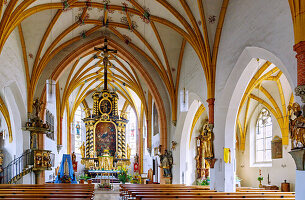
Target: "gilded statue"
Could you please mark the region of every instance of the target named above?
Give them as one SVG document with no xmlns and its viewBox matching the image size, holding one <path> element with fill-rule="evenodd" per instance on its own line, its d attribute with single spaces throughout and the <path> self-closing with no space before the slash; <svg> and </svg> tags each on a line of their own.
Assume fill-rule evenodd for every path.
<svg viewBox="0 0 305 200">
<path fill-rule="evenodd" d="M 78 148 L 80 149 L 82 158 L 85 158 L 85 142 L 83 142 L 81 146 L 81 147 Z"/>
<path fill-rule="evenodd" d="M 289 125 L 290 135 L 292 142 L 292 149 L 297 148 L 301 146 L 304 147 L 305 145 L 305 118 L 302 114 L 301 108 L 299 104 L 294 102 L 292 106 L 289 105 L 288 107 L 288 111 L 292 110 L 293 114 L 295 118 L 293 119 L 292 120 L 292 116 L 290 113 L 289 120 Z"/>
<path fill-rule="evenodd" d="M 131 149 L 128 143 L 127 146 L 127 159 L 130 159 L 131 155 Z"/>
<path fill-rule="evenodd" d="M 200 136 L 202 140 L 203 154 L 205 159 L 206 158 L 212 158 L 214 157 L 213 144 L 214 136 L 212 131 L 209 127 L 209 125 L 207 121 L 203 126 L 201 135 Z"/>
</svg>

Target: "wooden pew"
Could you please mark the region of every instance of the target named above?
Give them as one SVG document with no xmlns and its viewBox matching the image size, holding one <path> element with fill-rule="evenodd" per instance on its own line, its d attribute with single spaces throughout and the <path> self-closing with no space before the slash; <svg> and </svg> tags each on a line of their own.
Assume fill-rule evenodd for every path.
<svg viewBox="0 0 305 200">
<path fill-rule="evenodd" d="M 58 199 L 67 199 L 71 200 L 76 199 L 92 199 L 94 195 L 94 185 L 82 184 L 45 184 L 41 185 L 19 184 L 14 185 L 8 184 L 9 185 L 1 184 L 0 187 L 0 199 Z"/>
<path fill-rule="evenodd" d="M 194 187 L 181 185 L 157 185 L 159 186 L 151 185 L 147 186 L 139 185 L 125 185 L 120 187 L 123 189 L 120 191 L 125 192 L 125 196 L 122 197 L 130 197 L 133 199 L 141 200 L 172 199 L 188 199 L 186 200 L 195 199 L 193 200 L 202 199 L 200 200 L 209 199 L 227 199 L 232 200 L 249 199 L 253 200 L 272 199 L 290 200 L 295 199 L 295 194 L 290 192 L 291 193 L 286 193 L 275 190 L 267 190 L 256 188 L 255 189 L 249 188 L 240 188 L 242 191 L 231 193 L 219 192 L 207 190 L 202 189 Z"/>
<path fill-rule="evenodd" d="M 148 194 L 135 194 L 136 200 L 141 200 L 149 198 L 158 199 L 168 199 L 172 198 L 179 199 L 183 198 L 186 199 L 198 198 L 205 199 L 203 198 L 210 199 L 267 199 L 265 198 L 274 199 L 295 199 L 295 195 L 291 193 L 271 193 L 242 193 L 225 193 L 221 192 L 209 193 L 203 194 L 205 193 L 185 194 L 181 194 L 179 194 L 178 190 L 177 192 L 164 194 L 165 193 L 159 194 L 154 193 Z"/>
</svg>

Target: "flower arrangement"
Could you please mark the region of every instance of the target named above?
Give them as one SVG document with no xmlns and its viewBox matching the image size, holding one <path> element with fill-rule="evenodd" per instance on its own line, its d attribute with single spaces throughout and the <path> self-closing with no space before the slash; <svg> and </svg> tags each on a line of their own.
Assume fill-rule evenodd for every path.
<svg viewBox="0 0 305 200">
<path fill-rule="evenodd" d="M 259 185 L 260 189 L 262 186 L 261 182 L 262 182 L 264 178 L 263 177 L 261 173 L 261 169 L 259 169 L 259 175 L 257 179 L 259 181 Z"/>
<path fill-rule="evenodd" d="M 132 177 L 130 182 L 133 184 L 140 184 L 140 179 L 142 178 L 138 175 L 135 175 Z"/>
<path fill-rule="evenodd" d="M 208 177 L 206 178 L 204 177 L 201 178 L 197 180 L 197 185 L 206 186 L 210 185 L 210 178 Z"/>
<path fill-rule="evenodd" d="M 128 174 L 128 169 L 126 168 L 121 168 L 119 174 L 118 172 L 118 177 L 119 181 L 121 181 L 124 185 L 127 181 L 128 182 L 131 180 L 132 176 Z"/>
<path fill-rule="evenodd" d="M 71 183 L 71 179 L 70 176 L 64 175 L 65 176 L 61 177 L 61 182 L 64 183 Z"/>
</svg>

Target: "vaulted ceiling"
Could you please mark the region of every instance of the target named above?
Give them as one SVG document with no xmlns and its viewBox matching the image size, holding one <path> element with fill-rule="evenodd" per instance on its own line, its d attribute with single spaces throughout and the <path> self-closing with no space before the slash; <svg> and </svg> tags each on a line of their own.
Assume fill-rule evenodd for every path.
<svg viewBox="0 0 305 200">
<path fill-rule="evenodd" d="M 214 0 L 199 1 L 182 0 L 178 1 L 172 0 L 92 0 L 84 1 L 70 0 L 66 1 L 54 0 L 34 0 L 26 1 L 8 0 L 0 3 L 0 11 L 2 16 L 0 29 L 4 32 L 1 36 L 1 48 L 9 35 L 14 28 L 18 27 L 22 38 L 28 79 L 29 92 L 35 94 L 36 88 L 40 87 L 37 83 L 44 73 L 50 74 L 50 70 L 46 69 L 47 63 L 59 52 L 64 48 L 96 32 L 102 35 L 104 29 L 113 33 L 126 43 L 148 59 L 161 78 L 174 104 L 176 89 L 179 82 L 179 75 L 184 46 L 186 42 L 191 44 L 202 62 L 208 83 L 213 87 L 213 66 L 208 64 L 212 61 L 213 46 L 217 49 L 217 42 L 214 46 L 214 39 L 219 40 L 220 32 L 217 33 L 217 27 L 221 28 L 228 1 Z M 209 91 L 209 97 L 213 97 L 213 91 Z M 91 68 L 92 63 L 87 66 Z"/>
<path fill-rule="evenodd" d="M 289 112 L 287 109 L 288 105 L 292 105 L 294 99 L 293 92 L 287 79 L 281 70 L 272 63 L 268 61 L 262 59 L 258 59 L 254 58 L 248 65 L 256 66 L 257 70 L 254 75 L 251 79 L 241 100 L 239 107 L 236 124 L 236 134 L 237 142 L 239 149 L 243 151 L 245 150 L 245 146 L 247 134 L 249 130 L 249 125 L 252 117 L 257 118 L 254 114 L 259 109 L 265 108 L 269 110 L 276 120 L 276 122 L 274 121 L 272 122 L 278 124 L 281 131 L 282 140 L 284 145 L 288 145 L 289 137 Z"/>
</svg>

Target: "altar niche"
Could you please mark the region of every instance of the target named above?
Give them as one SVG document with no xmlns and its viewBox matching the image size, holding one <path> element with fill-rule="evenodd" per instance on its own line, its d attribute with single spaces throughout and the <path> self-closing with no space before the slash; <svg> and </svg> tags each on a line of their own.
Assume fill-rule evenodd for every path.
<svg viewBox="0 0 305 200">
<path fill-rule="evenodd" d="M 125 114 L 123 112 L 119 117 L 118 110 L 118 96 L 115 92 L 111 92 L 107 89 L 101 91 L 95 91 L 92 96 L 93 100 L 93 111 L 91 116 L 87 116 L 82 120 L 85 122 L 86 130 L 86 145 L 82 147 L 86 152 L 85 154 L 83 151 L 84 158 L 82 158 L 82 164 L 84 164 L 86 169 L 95 170 L 111 170 L 118 166 L 125 166 L 130 164 L 130 158 L 128 158 L 127 149 L 125 138 L 126 124 L 128 121 Z"/>
</svg>

